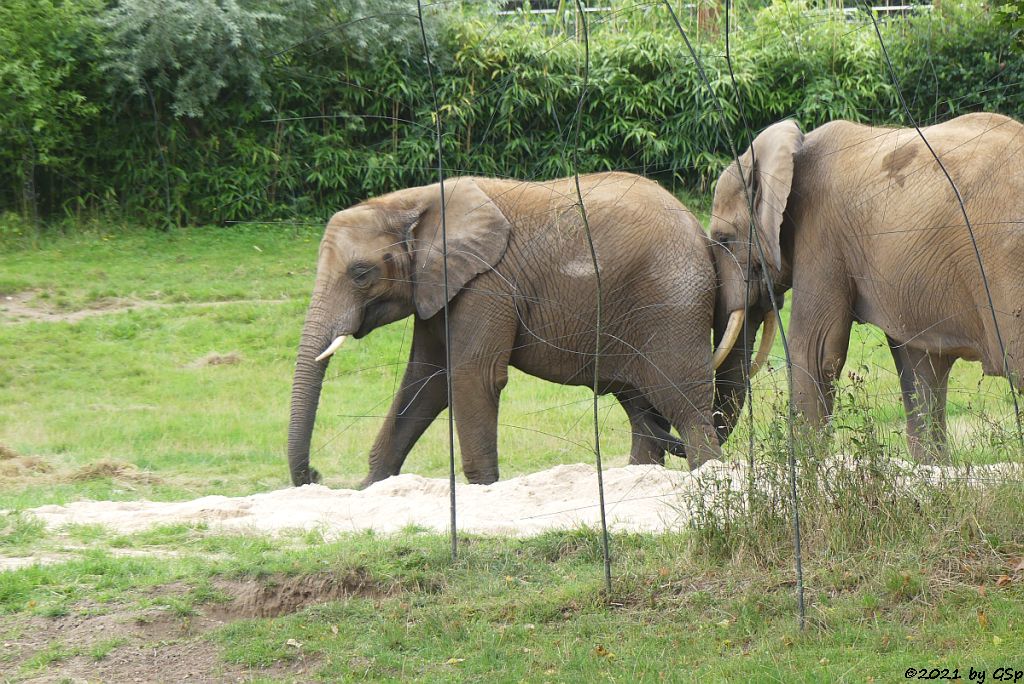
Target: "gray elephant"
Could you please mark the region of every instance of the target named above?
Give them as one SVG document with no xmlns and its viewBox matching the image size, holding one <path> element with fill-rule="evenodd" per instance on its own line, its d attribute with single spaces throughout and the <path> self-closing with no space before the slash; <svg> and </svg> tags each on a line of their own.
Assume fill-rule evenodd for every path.
<svg viewBox="0 0 1024 684">
<path fill-rule="evenodd" d="M 812 425 L 820 425 L 833 413 L 834 383 L 845 363 L 852 323 L 873 323 L 885 332 L 899 374 L 911 454 L 922 461 L 946 455 L 945 410 L 948 375 L 956 358 L 981 361 L 986 375 L 1005 375 L 1005 366 L 1020 389 L 1024 343 L 1024 125 L 998 114 L 976 113 L 921 129 L 963 196 L 990 286 L 995 312 L 1006 353 L 1005 365 L 978 261 L 956 194 L 931 152 L 914 129 L 877 128 L 844 121 L 831 122 L 804 136 L 794 121 L 779 122 L 762 132 L 738 161 L 750 183 L 746 192 L 735 161 L 720 177 L 715 194 L 711 232 L 719 262 L 725 306 L 751 305 L 760 317 L 770 307 L 760 274 L 766 269 L 779 296 L 792 288 L 790 331 L 795 405 Z M 763 254 L 747 242 L 752 208 Z M 752 275 L 749 299 L 745 302 L 747 264 Z"/>
<path fill-rule="evenodd" d="M 492 483 L 498 479 L 497 422 L 499 398 L 510 365 L 534 376 L 568 385 L 590 385 L 594 373 L 596 278 L 572 179 L 538 182 L 463 177 L 445 180 L 445 223 L 448 239 L 447 292 L 450 316 L 453 410 L 461 446 L 463 472 L 470 483 Z M 603 292 L 599 390 L 617 396 L 627 412 L 633 433 L 631 463 L 663 462 L 665 451 L 687 456 L 692 467 L 721 454 L 713 421 L 712 338 L 716 277 L 709 241 L 694 217 L 678 200 L 655 183 L 624 173 L 584 175 L 579 180 L 600 269 Z M 294 485 L 318 481 L 319 474 L 309 465 L 310 440 L 327 362 L 346 336 L 360 338 L 380 326 L 414 314 L 414 334 L 404 378 L 370 452 L 366 484 L 397 474 L 418 437 L 448 404 L 443 310 L 445 301 L 440 190 L 437 184 L 394 192 L 337 213 L 329 220 L 320 248 L 316 282 L 302 333 L 293 384 L 287 455 Z M 742 351 L 722 347 L 714 358 L 734 368 Z M 716 338 L 736 341 L 738 321 L 720 324 Z"/>
</svg>

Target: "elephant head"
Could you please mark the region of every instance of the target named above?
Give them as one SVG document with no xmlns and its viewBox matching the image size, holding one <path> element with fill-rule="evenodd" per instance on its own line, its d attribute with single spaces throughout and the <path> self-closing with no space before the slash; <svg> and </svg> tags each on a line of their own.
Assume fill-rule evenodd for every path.
<svg viewBox="0 0 1024 684">
<path fill-rule="evenodd" d="M 719 281 L 718 300 L 716 306 L 716 341 L 721 349 L 729 349 L 742 334 L 742 339 L 727 358 L 716 353 L 716 410 L 726 413 L 727 431 L 735 422 L 735 416 L 742 404 L 742 393 L 746 380 L 753 376 L 766 360 L 774 338 L 776 322 L 768 286 L 770 281 L 779 306 L 791 282 L 792 235 L 783 233 L 784 214 L 792 190 L 796 154 L 802 145 L 803 135 L 795 121 L 785 120 L 769 127 L 757 136 L 749 148 L 721 174 L 715 190 L 710 229 Z M 764 329 L 757 355 L 750 364 L 753 336 L 763 320 Z M 749 373 L 743 373 L 743 366 L 749 363 Z"/>
<path fill-rule="evenodd" d="M 319 481 L 319 475 L 309 464 L 310 443 L 324 375 L 331 356 L 347 336 L 360 338 L 380 326 L 413 314 L 425 320 L 437 315 L 445 306 L 445 260 L 442 248 L 442 225 L 447 235 L 447 293 L 449 300 L 477 275 L 495 266 L 505 254 L 511 226 L 496 204 L 468 177 L 446 182 L 443 204 L 439 184 L 404 190 L 376 198 L 335 214 L 328 223 L 319 250 L 317 275 L 300 342 L 292 388 L 288 446 L 289 468 L 295 486 Z"/>
</svg>

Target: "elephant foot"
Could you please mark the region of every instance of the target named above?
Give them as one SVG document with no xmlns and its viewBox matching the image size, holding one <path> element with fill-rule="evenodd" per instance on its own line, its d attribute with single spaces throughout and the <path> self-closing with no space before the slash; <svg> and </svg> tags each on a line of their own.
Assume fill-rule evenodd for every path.
<svg viewBox="0 0 1024 684">
<path fill-rule="evenodd" d="M 948 452 L 944 445 L 935 441 L 925 440 L 915 436 L 908 436 L 908 445 L 910 454 L 913 460 L 922 465 L 948 465 L 952 462 Z"/>
<path fill-rule="evenodd" d="M 664 454 L 660 453 L 642 452 L 644 453 L 631 454 L 629 461 L 629 465 L 655 465 L 664 466 L 665 462 Z"/>
<path fill-rule="evenodd" d="M 374 473 L 370 472 L 357 486 L 355 489 L 362 490 L 376 483 L 398 474 L 399 473 Z"/>
<path fill-rule="evenodd" d="M 464 473 L 469 484 L 480 485 L 489 485 L 497 482 L 499 478 L 498 472 L 496 469 L 492 471 L 489 470 L 477 472 L 473 471 Z"/>
</svg>

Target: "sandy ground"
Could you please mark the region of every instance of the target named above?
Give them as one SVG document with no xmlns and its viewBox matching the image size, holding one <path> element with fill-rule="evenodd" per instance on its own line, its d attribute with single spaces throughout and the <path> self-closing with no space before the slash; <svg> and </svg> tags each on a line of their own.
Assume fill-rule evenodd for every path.
<svg viewBox="0 0 1024 684">
<path fill-rule="evenodd" d="M 442 532 L 449 529 L 450 515 L 448 481 L 403 473 L 360 491 L 310 485 L 239 497 L 209 496 L 184 502 L 126 502 L 88 501 L 38 507 L 27 511 L 55 530 L 68 523 L 104 525 L 119 532 L 134 532 L 157 525 L 181 523 L 205 523 L 214 529 L 237 532 L 273 533 L 293 529 L 319 529 L 329 538 L 342 533 L 372 529 L 386 534 L 412 525 Z M 459 531 L 527 537 L 547 530 L 599 525 L 598 486 L 594 466 L 587 464 L 572 464 L 484 485 L 457 484 L 456 493 Z M 611 468 L 603 472 L 609 526 L 616 531 L 661 531 L 682 528 L 688 520 L 688 502 L 703 500 L 713 507 L 716 497 L 747 486 L 746 467 L 740 464 L 712 461 L 693 473 L 654 466 L 630 466 Z M 954 478 L 977 485 L 1024 476 L 1020 463 L 958 468 L 903 464 L 906 484 Z M 851 461 L 839 459 L 831 466 L 843 468 L 856 467 Z"/>
<path fill-rule="evenodd" d="M 321 529 L 326 535 L 370 529 L 387 534 L 412 525 L 444 532 L 450 525 L 449 486 L 447 479 L 429 479 L 413 474 L 401 474 L 362 490 L 332 489 L 316 484 L 239 497 L 209 496 L 185 502 L 126 502 L 86 501 L 35 508 L 28 511 L 54 529 L 69 523 L 101 524 L 121 532 L 132 532 L 163 524 L 205 522 L 213 528 L 235 531 L 275 532 L 287 529 Z M 600 524 L 596 470 L 590 464 L 572 464 L 487 485 L 456 484 L 458 529 L 467 532 L 525 536 L 551 529 Z M 652 466 L 628 466 L 606 470 L 604 474 L 608 518 L 613 530 L 658 531 L 684 524 L 682 497 L 685 490 L 696 485 L 691 473 Z M 730 467 L 721 463 L 708 464 L 701 470 L 727 473 Z"/>
</svg>

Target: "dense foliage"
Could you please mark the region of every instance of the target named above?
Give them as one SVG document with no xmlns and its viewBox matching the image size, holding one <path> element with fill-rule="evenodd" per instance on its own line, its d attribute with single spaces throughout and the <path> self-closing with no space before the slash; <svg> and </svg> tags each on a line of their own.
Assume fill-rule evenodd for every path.
<svg viewBox="0 0 1024 684">
<path fill-rule="evenodd" d="M 1003 25 L 1010 31 L 1011 35 L 1017 42 L 1019 47 L 1024 48 L 1024 0 L 1009 0 L 998 5 L 997 10 L 1001 18 Z"/>
<path fill-rule="evenodd" d="M 436 179 L 432 90 L 413 5 L 399 0 L 99 0 L 9 0 L 0 7 L 0 209 L 54 217 L 84 211 L 127 217 L 162 225 L 321 216 L 367 196 Z M 691 32 L 721 109 L 717 108 L 667 12 L 659 6 L 591 16 L 589 84 L 580 120 L 580 169 L 631 169 L 673 185 L 706 186 L 751 132 L 781 117 L 795 116 L 807 130 L 833 118 L 892 123 L 907 122 L 871 22 L 864 15 L 853 21 L 800 0 L 780 0 L 762 10 L 746 12 L 731 34 L 732 75 L 720 34 Z M 574 26 L 559 19 L 527 19 L 446 6 L 426 23 L 444 138 L 447 172 L 544 178 L 570 173 L 572 134 L 582 82 L 583 45 Z M 1024 57 L 1013 49 L 1014 37 L 980 0 L 941 4 L 934 12 L 882 23 L 882 33 L 913 118 L 924 123 L 968 111 L 993 110 L 1024 118 Z"/>
</svg>

